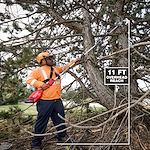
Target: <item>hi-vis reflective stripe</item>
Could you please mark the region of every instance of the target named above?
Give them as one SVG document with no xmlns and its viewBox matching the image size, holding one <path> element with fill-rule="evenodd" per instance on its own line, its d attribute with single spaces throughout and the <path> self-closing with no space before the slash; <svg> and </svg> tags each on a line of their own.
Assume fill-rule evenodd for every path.
<svg viewBox="0 0 150 150">
<path fill-rule="evenodd" d="M 59 81 L 53 83 L 53 85 L 57 84 L 61 84 L 61 83 L 60 79 Z"/>
<path fill-rule="evenodd" d="M 41 68 L 45 81 L 47 78 L 48 80 L 47 75 L 45 71 L 42 67 L 40 67 Z M 57 84 L 61 84 L 60 78 L 58 81 L 54 82 L 53 86 L 54 85 Z M 54 67 L 53 67 L 56 73 L 58 74 L 58 72 L 56 68 Z"/>
<path fill-rule="evenodd" d="M 26 81 L 27 81 L 33 78 L 34 77 L 27 77 Z"/>
<path fill-rule="evenodd" d="M 41 68 L 45 81 L 47 78 L 48 80 L 47 75 L 45 71 L 42 67 L 40 67 Z"/>
<path fill-rule="evenodd" d="M 54 82 L 57 84 L 61 84 L 61 80 L 59 78 L 58 81 Z M 57 75 L 58 73 L 58 72 L 56 68 L 54 67 L 53 67 L 56 73 Z"/>
<path fill-rule="evenodd" d="M 64 72 L 64 70 L 65 66 L 62 67 L 62 72 Z"/>
<path fill-rule="evenodd" d="M 61 84 L 61 81 L 60 80 L 55 83 L 57 84 Z"/>
<path fill-rule="evenodd" d="M 56 73 L 58 74 L 58 72 L 56 68 L 54 67 L 53 67 Z"/>
<path fill-rule="evenodd" d="M 37 80 L 35 79 L 32 78 L 34 77 L 27 77 L 26 81 L 29 81 L 27 80 L 33 79 L 30 84 L 32 87 L 33 85 Z"/>
<path fill-rule="evenodd" d="M 64 70 L 65 66 L 63 66 L 62 71 L 63 73 L 65 69 Z M 67 70 L 69 68 L 69 64 L 67 64 Z"/>
<path fill-rule="evenodd" d="M 33 85 L 37 80 L 35 79 L 33 80 L 32 81 L 30 84 L 32 87 Z"/>
<path fill-rule="evenodd" d="M 69 64 L 67 64 L 67 70 L 69 68 Z"/>
</svg>

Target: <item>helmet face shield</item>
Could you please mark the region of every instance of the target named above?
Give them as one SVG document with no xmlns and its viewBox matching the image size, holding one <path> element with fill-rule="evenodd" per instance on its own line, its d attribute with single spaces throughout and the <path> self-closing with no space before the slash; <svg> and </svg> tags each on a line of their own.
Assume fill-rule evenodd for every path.
<svg viewBox="0 0 150 150">
<path fill-rule="evenodd" d="M 56 64 L 56 63 L 55 59 L 53 55 L 46 57 L 44 57 L 46 62 L 46 65 L 51 66 L 55 66 Z M 51 60 L 51 61 L 50 62 L 50 60 Z"/>
</svg>

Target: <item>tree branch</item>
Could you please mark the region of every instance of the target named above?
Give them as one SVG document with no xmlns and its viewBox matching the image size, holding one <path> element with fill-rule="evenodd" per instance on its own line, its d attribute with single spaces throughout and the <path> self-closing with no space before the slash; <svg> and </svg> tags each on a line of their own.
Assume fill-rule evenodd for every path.
<svg viewBox="0 0 150 150">
<path fill-rule="evenodd" d="M 68 73 L 72 75 L 79 83 L 83 89 L 84 91 L 85 89 L 86 94 L 88 94 L 91 98 L 95 99 L 96 97 L 88 90 L 80 79 L 80 78 L 77 77 L 76 74 L 72 73 L 74 72 L 68 71 Z"/>
<path fill-rule="evenodd" d="M 105 56 L 101 58 L 97 61 L 97 63 L 102 60 L 105 59 L 106 59 L 112 56 L 120 53 L 125 52 L 129 49 L 127 48 L 122 50 L 121 50 L 113 53 L 107 56 Z M 138 43 L 136 44 L 131 46 L 130 49 L 134 49 L 136 47 L 146 45 L 150 45 L 150 42 L 140 42 L 142 43 Z M 144 56 L 141 57 L 145 57 L 143 58 L 148 59 L 150 62 L 150 59 Z"/>
</svg>

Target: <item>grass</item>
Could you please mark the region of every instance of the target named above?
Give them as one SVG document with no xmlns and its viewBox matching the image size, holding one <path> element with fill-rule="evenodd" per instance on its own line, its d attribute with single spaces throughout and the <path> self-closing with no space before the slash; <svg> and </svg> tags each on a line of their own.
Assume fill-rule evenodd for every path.
<svg viewBox="0 0 150 150">
<path fill-rule="evenodd" d="M 28 109 L 26 110 L 25 109 L 29 107 L 31 104 L 32 103 L 27 103 L 29 104 L 22 102 L 20 103 L 19 103 L 16 105 L 8 105 L 0 106 L 0 111 L 4 111 L 2 110 L 8 111 L 10 107 L 17 106 L 21 109 L 21 110 L 25 110 L 24 112 L 24 114 L 37 114 L 36 107 L 36 105 L 35 104 Z"/>
<path fill-rule="evenodd" d="M 18 103 L 17 105 L 8 105 L 0 106 L 0 112 L 4 110 L 7 111 L 8 111 L 10 107 L 17 106 L 22 110 L 25 110 L 24 112 L 24 114 L 29 114 L 36 115 L 37 114 L 36 105 L 37 104 L 35 104 L 29 108 L 28 107 L 33 103 L 28 103 L 20 102 L 22 103 Z M 94 107 L 90 107 L 90 110 L 91 108 L 94 112 L 95 110 L 95 108 L 96 108 L 97 111 L 100 112 L 106 111 L 106 108 L 102 107 L 96 107 L 94 108 Z M 80 110 L 79 106 L 78 108 L 76 108 L 72 109 L 73 112 L 71 114 L 73 115 L 75 112 Z M 68 116 L 70 116 L 70 113 L 69 114 L 67 113 Z M 85 114 L 85 109 L 84 112 Z M 26 110 L 24 109 L 28 109 Z"/>
</svg>

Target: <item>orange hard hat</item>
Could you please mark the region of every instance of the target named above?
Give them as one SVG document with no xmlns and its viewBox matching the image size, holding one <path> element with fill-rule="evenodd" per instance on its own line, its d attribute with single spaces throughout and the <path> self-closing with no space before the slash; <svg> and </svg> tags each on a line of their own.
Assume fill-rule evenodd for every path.
<svg viewBox="0 0 150 150">
<path fill-rule="evenodd" d="M 46 52 L 44 52 L 40 53 L 37 57 L 38 64 L 39 62 L 40 64 L 42 60 L 46 57 L 50 56 L 50 54 Z"/>
</svg>

